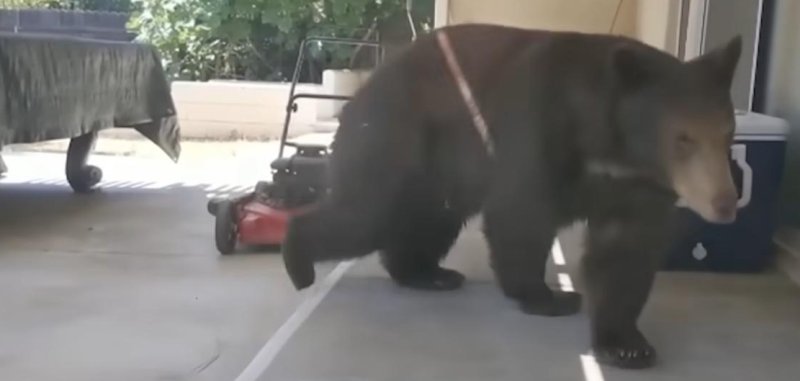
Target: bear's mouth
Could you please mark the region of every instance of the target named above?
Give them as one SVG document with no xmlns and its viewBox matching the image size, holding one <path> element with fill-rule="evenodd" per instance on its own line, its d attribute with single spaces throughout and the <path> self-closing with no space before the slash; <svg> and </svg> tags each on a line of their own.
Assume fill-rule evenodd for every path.
<svg viewBox="0 0 800 381">
<path fill-rule="evenodd" d="M 721 201 L 714 201 L 714 198 L 707 198 L 708 201 L 699 199 L 699 197 L 684 197 L 682 195 L 676 203 L 676 207 L 688 208 L 700 216 L 704 220 L 709 223 L 716 224 L 730 224 L 736 221 L 738 212 L 736 202 L 736 196 L 731 200 L 730 196 L 719 197 L 716 199 Z"/>
</svg>

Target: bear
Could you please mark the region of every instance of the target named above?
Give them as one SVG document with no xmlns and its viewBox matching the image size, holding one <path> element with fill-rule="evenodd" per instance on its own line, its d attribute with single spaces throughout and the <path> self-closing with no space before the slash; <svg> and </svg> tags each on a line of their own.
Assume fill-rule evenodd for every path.
<svg viewBox="0 0 800 381">
<path fill-rule="evenodd" d="M 525 313 L 546 316 L 564 316 L 586 310 L 590 323 L 590 346 L 599 363 L 637 370 L 655 365 L 656 351 L 636 325 L 675 227 L 679 201 L 711 223 L 724 224 L 736 220 L 737 192 L 732 177 L 728 155 L 736 127 L 730 89 L 741 50 L 741 36 L 734 37 L 726 44 L 687 62 L 628 37 L 575 32 L 534 30 L 487 24 L 465 24 L 443 27 L 424 35 L 378 67 L 342 110 L 331 148 L 328 191 L 312 211 L 291 218 L 282 250 L 286 270 L 297 290 L 313 285 L 315 262 L 356 258 L 377 252 L 388 274 L 399 286 L 425 290 L 454 290 L 465 282 L 463 274 L 440 265 L 468 220 L 481 216 L 491 266 L 500 290 Z M 576 222 L 586 221 L 585 251 L 580 265 L 586 295 L 549 288 L 543 279 L 552 244 L 559 230 Z M 445 34 L 457 66 L 450 65 L 440 34 Z M 461 92 L 459 78 L 468 85 L 469 93 Z M 485 121 L 485 134 L 479 127 L 478 119 Z"/>
</svg>

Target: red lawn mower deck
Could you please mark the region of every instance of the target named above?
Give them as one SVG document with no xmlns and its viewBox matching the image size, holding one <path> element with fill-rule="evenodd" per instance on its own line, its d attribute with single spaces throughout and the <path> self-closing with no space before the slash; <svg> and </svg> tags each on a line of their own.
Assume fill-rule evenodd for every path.
<svg viewBox="0 0 800 381">
<path fill-rule="evenodd" d="M 315 202 L 325 190 L 325 178 L 328 148 L 324 146 L 310 145 L 298 145 L 286 143 L 297 147 L 297 153 L 288 158 L 282 158 L 272 162 L 273 182 L 259 182 L 252 193 L 235 198 L 210 200 L 208 204 L 208 212 L 215 216 L 215 240 L 218 251 L 223 254 L 233 253 L 238 243 L 249 246 L 279 246 L 285 237 L 288 221 L 292 216 L 303 213 L 313 208 Z"/>
</svg>

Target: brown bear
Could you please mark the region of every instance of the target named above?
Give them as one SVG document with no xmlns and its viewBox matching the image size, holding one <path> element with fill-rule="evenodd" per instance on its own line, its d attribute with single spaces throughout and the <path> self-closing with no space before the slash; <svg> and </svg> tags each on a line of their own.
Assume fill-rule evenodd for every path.
<svg viewBox="0 0 800 381">
<path fill-rule="evenodd" d="M 282 253 L 287 270 L 298 290 L 314 283 L 314 262 L 363 256 L 378 251 L 391 278 L 404 287 L 446 291 L 462 286 L 462 274 L 439 266 L 467 220 L 481 213 L 493 268 L 501 290 L 527 313 L 552 316 L 577 313 L 582 303 L 579 294 L 549 289 L 544 280 L 545 266 L 556 231 L 579 220 L 587 220 L 586 249 L 582 264 L 594 353 L 600 362 L 627 368 L 652 366 L 656 353 L 636 325 L 669 239 L 678 199 L 711 223 L 729 223 L 735 218 L 737 194 L 730 171 L 729 152 L 736 124 L 729 90 L 742 46 L 739 36 L 725 46 L 687 62 L 632 39 L 617 36 L 528 30 L 476 24 L 445 27 L 419 39 L 381 66 L 343 109 L 330 156 L 330 191 L 313 212 L 292 219 Z"/>
</svg>

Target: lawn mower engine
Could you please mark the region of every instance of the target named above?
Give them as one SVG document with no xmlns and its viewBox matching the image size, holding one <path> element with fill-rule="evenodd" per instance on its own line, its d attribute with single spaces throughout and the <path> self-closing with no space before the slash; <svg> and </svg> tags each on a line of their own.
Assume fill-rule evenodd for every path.
<svg viewBox="0 0 800 381">
<path fill-rule="evenodd" d="M 287 142 L 286 145 L 296 147 L 296 153 L 289 157 L 281 157 L 271 163 L 273 178 L 272 182 L 260 181 L 252 193 L 233 199 L 217 199 L 209 201 L 208 211 L 216 217 L 215 226 L 215 239 L 217 248 L 221 254 L 231 254 L 235 249 L 237 244 L 278 246 L 283 242 L 286 232 L 288 220 L 295 215 L 303 213 L 313 208 L 314 204 L 327 189 L 326 177 L 328 161 L 328 147 L 319 145 L 302 145 Z"/>
</svg>

